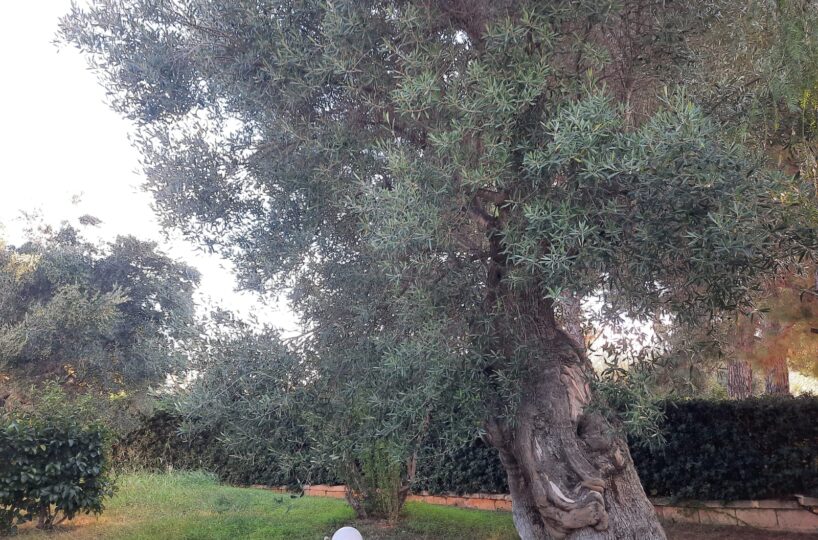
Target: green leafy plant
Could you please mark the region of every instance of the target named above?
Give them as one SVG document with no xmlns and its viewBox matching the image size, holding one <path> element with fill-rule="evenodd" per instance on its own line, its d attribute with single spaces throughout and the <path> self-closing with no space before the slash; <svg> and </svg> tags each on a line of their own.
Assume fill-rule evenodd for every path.
<svg viewBox="0 0 818 540">
<path fill-rule="evenodd" d="M 818 398 L 813 396 L 789 397 L 766 397 L 741 400 L 665 400 L 651 405 L 650 429 L 629 430 L 629 448 L 647 495 L 704 500 L 734 500 L 785 497 L 798 493 L 818 493 L 818 426 L 814 420 L 818 414 Z M 508 488 L 503 469 L 496 451 L 479 440 L 454 451 L 447 452 L 442 448 L 430 447 L 419 468 L 417 488 L 436 493 L 508 493 Z M 603 391 L 610 397 L 610 387 Z M 623 394 L 633 391 L 625 387 Z"/>
<path fill-rule="evenodd" d="M 306 481 L 316 484 L 340 484 L 335 475 L 327 469 L 317 469 L 304 462 L 303 467 L 286 467 L 272 455 L 244 455 L 232 450 L 221 437 L 221 431 L 216 425 L 182 433 L 184 419 L 176 413 L 162 408 L 140 418 L 138 426 L 117 440 L 113 446 L 113 466 L 119 471 L 132 471 L 137 470 L 159 472 L 171 470 L 203 470 L 213 473 L 220 481 L 235 485 L 297 486 Z M 305 453 L 302 457 L 305 462 L 309 461 Z M 304 466 L 312 470 L 304 472 Z"/>
<path fill-rule="evenodd" d="M 38 528 L 49 529 L 55 525 L 80 513 L 102 513 L 104 500 L 113 493 L 114 486 L 110 477 L 106 455 L 107 435 L 104 426 L 90 418 L 92 408 L 87 400 L 70 401 L 55 384 L 45 388 L 33 411 L 13 410 L 0 416 L 0 531 L 7 533 L 13 532 L 19 524 L 36 519 Z"/>
<path fill-rule="evenodd" d="M 409 489 L 404 482 L 403 465 L 392 456 L 387 445 L 384 441 L 376 441 L 359 453 L 358 459 L 345 459 L 346 470 L 344 476 L 351 481 L 347 491 L 347 499 L 361 518 L 373 517 L 385 518 L 393 521 L 398 518 Z"/>
<path fill-rule="evenodd" d="M 796 398 L 769 396 L 739 401 L 715 400 L 667 400 L 651 404 L 651 429 L 631 430 L 627 427 L 630 450 L 646 491 L 653 496 L 732 500 L 786 496 L 796 493 L 818 493 L 818 427 L 813 420 L 818 413 L 818 398 L 809 395 Z M 199 443 L 190 444 L 177 434 L 180 419 L 163 412 L 145 423 L 153 427 L 167 422 L 171 429 L 128 439 L 136 448 L 122 454 L 142 457 L 144 463 L 154 463 L 154 469 L 189 469 L 202 468 L 213 470 L 225 481 L 242 484 L 263 483 L 279 486 L 288 483 L 286 476 L 276 463 L 256 464 L 254 469 L 248 462 L 210 459 L 208 455 L 227 455 L 226 450 L 213 451 L 219 444 L 216 437 L 203 433 L 198 436 L 212 443 L 210 454 Z M 412 490 L 436 493 L 508 493 L 506 475 L 496 450 L 479 439 L 453 449 L 444 441 L 432 437 L 417 461 L 417 471 Z M 360 467 L 368 484 L 383 494 L 371 501 L 382 508 L 389 508 L 388 488 L 401 470 L 396 463 L 387 459 L 383 449 L 373 448 Z M 338 478 L 328 470 L 314 477 L 314 483 L 338 483 Z M 144 459 L 152 450 L 153 462 Z"/>
<path fill-rule="evenodd" d="M 453 450 L 447 450 L 441 441 L 436 441 L 428 448 L 418 466 L 418 481 L 415 489 L 427 491 L 434 494 L 445 493 L 508 493 L 508 488 L 506 475 L 496 450 L 478 438 L 473 443 Z"/>
</svg>

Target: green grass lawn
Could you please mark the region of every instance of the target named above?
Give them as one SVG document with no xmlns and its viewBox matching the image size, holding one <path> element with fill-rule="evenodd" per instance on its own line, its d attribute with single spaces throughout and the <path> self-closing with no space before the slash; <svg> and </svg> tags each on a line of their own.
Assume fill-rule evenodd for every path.
<svg viewBox="0 0 818 540">
<path fill-rule="evenodd" d="M 29 524 L 22 528 L 18 537 L 30 540 L 164 540 L 257 539 L 322 540 L 344 525 L 355 525 L 366 540 L 517 540 L 509 513 L 472 510 L 409 502 L 399 523 L 390 525 L 380 522 L 357 522 L 352 511 L 344 500 L 314 497 L 293 498 L 262 489 L 240 488 L 220 485 L 209 475 L 202 473 L 174 473 L 170 474 L 132 474 L 118 478 L 119 490 L 100 517 L 81 516 L 51 532 L 39 531 Z M 669 540 L 806 540 L 816 536 L 768 532 L 744 527 L 723 527 L 682 524 L 665 524 Z"/>
<path fill-rule="evenodd" d="M 170 539 L 181 540 L 228 539 L 232 540 L 255 539 L 322 539 L 344 525 L 354 525 L 362 531 L 367 540 L 473 539 L 502 540 L 517 538 L 509 514 L 435 506 L 422 503 L 407 503 L 402 521 L 393 526 L 375 522 L 365 523 L 355 522 L 354 513 L 343 500 L 314 497 L 295 498 L 259 489 L 230 487 L 218 484 L 211 476 L 201 473 L 174 473 L 170 474 L 135 474 L 119 477 L 119 492 L 107 503 L 106 511 L 99 517 L 81 516 L 49 533 L 36 530 L 30 524 L 22 528 L 18 537 L 29 539 L 116 539 L 141 540 Z"/>
</svg>

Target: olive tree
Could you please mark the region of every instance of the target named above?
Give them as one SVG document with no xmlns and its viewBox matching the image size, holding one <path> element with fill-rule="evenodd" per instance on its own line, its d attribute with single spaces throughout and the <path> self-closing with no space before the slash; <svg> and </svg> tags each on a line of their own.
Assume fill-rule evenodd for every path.
<svg viewBox="0 0 818 540">
<path fill-rule="evenodd" d="M 305 346 L 330 364 L 336 351 L 344 367 L 374 385 L 402 381 L 372 392 L 372 401 L 389 413 L 379 417 L 383 434 L 418 433 L 437 418 L 481 432 L 500 454 L 512 493 L 514 522 L 522 538 L 665 538 L 639 482 L 624 439 L 594 402 L 591 367 L 582 347 L 566 329 L 575 325 L 566 307 L 594 294 L 608 320 L 668 315 L 680 323 L 748 307 L 759 279 L 813 245 L 798 219 L 792 185 L 765 170 L 752 154 L 733 142 L 682 89 L 673 90 L 696 39 L 704 3 L 483 1 L 293 0 L 137 0 L 127 3 L 101 0 L 64 18 L 62 36 L 85 51 L 108 89 L 113 107 L 136 122 L 151 193 L 163 223 L 235 260 L 243 286 L 266 291 L 288 288 L 306 329 Z M 365 356 L 367 344 L 374 344 L 378 354 Z"/>
</svg>

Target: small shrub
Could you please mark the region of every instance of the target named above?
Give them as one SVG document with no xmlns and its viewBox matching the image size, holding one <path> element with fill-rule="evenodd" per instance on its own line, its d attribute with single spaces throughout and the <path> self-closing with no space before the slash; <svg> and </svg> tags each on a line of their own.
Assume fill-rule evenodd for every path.
<svg viewBox="0 0 818 540">
<path fill-rule="evenodd" d="M 68 401 L 57 386 L 47 388 L 33 411 L 11 411 L 0 415 L 0 532 L 12 533 L 17 525 L 36 518 L 38 527 L 47 529 L 80 513 L 102 513 L 104 499 L 112 494 L 113 486 L 108 474 L 106 455 L 106 432 L 103 426 L 86 418 L 87 409 L 80 403 L 74 404 Z"/>
<path fill-rule="evenodd" d="M 347 499 L 359 518 L 382 518 L 393 520 L 398 518 L 409 491 L 408 485 L 404 481 L 404 466 L 399 462 L 394 460 L 385 443 L 379 441 L 364 450 L 357 459 L 351 460 L 343 467 L 347 481 Z"/>
</svg>

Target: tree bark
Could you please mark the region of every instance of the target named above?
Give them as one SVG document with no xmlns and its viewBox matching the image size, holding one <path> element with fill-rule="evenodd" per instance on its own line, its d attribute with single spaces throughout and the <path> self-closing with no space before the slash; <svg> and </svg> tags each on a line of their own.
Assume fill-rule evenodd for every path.
<svg viewBox="0 0 818 540">
<path fill-rule="evenodd" d="M 728 372 L 727 389 L 729 397 L 735 399 L 744 399 L 752 396 L 753 392 L 752 366 L 746 361 L 735 360 L 728 363 Z"/>
<path fill-rule="evenodd" d="M 790 395 L 789 380 L 789 375 L 787 361 L 786 357 L 782 357 L 776 359 L 774 364 L 770 367 L 768 367 L 765 376 L 765 391 L 767 394 L 786 395 Z"/>
<path fill-rule="evenodd" d="M 588 382 L 591 366 L 583 351 L 568 334 L 556 325 L 551 303 L 507 292 L 500 304 L 505 304 L 508 324 L 500 330 L 502 336 L 516 336 L 513 348 L 536 346 L 522 383 L 521 398 L 512 423 L 498 418 L 488 419 L 487 430 L 489 442 L 497 448 L 506 471 L 512 498 L 513 519 L 522 540 L 566 539 L 645 540 L 664 539 L 665 535 L 652 505 L 645 495 L 629 453 L 626 441 L 599 413 L 587 410 L 592 395 Z"/>
<path fill-rule="evenodd" d="M 565 293 L 560 300 L 560 306 L 562 327 L 568 335 L 583 352 L 585 351 L 585 336 L 582 324 L 582 309 L 580 297 L 570 293 Z"/>
</svg>

